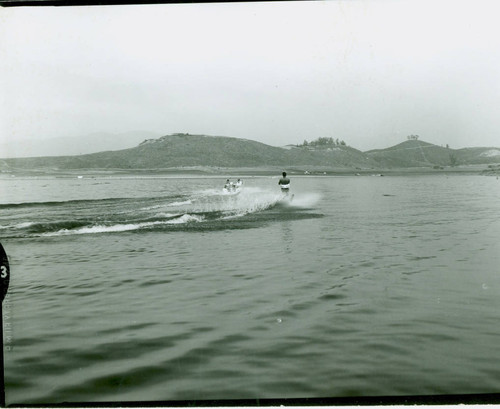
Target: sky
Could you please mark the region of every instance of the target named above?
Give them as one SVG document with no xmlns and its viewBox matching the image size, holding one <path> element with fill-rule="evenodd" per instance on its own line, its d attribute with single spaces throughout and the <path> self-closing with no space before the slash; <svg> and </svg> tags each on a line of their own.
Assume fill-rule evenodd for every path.
<svg viewBox="0 0 500 409">
<path fill-rule="evenodd" d="M 410 135 L 419 135 L 420 140 L 453 148 L 476 146 L 500 146 L 500 26 L 498 19 L 500 4 L 497 0 L 356 0 L 342 1 L 263 2 L 57 7 L 17 7 L 0 9 L 0 142 L 6 143 L 15 140 L 84 136 L 96 132 L 120 133 L 142 130 L 164 135 L 176 132 L 226 136 L 255 140 L 276 146 L 301 143 L 323 137 L 337 138 L 360 150 L 383 148 L 403 142 Z"/>
</svg>

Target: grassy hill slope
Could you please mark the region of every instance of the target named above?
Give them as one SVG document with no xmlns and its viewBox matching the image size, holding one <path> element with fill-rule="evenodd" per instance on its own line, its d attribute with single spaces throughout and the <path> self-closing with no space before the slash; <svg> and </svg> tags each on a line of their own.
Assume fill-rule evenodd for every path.
<svg viewBox="0 0 500 409">
<path fill-rule="evenodd" d="M 500 149 L 491 147 L 480 147 L 478 148 L 464 148 L 456 150 L 455 151 L 457 158 L 458 164 L 477 164 L 496 163 L 500 163 Z"/>
<path fill-rule="evenodd" d="M 117 151 L 108 151 L 91 154 L 72 156 L 36 158 L 27 158 L 5 159 L 0 162 L 0 168 L 5 169 L 13 168 L 30 169 L 40 168 L 63 169 L 158 169 L 164 168 L 198 166 L 222 167 L 297 166 L 318 166 L 337 167 L 370 166 L 375 163 L 359 150 L 345 146 L 339 146 L 332 149 L 324 149 L 312 150 L 298 147 L 287 149 L 267 145 L 259 142 L 235 138 L 182 134 L 174 134 L 155 139 L 146 140 L 136 147 Z"/>
<path fill-rule="evenodd" d="M 413 140 L 409 140 L 402 143 L 386 149 L 368 151 L 366 154 L 381 166 L 396 167 L 412 167 L 449 166 L 493 163 L 500 162 L 500 149 L 492 148 L 465 148 L 456 150 L 435 145 L 423 141 Z"/>
<path fill-rule="evenodd" d="M 133 148 L 82 155 L 26 158 L 12 158 L 0 160 L 0 171 L 8 172 L 20 169 L 70 170 L 97 169 L 150 170 L 186 167 L 236 168 L 281 167 L 306 169 L 310 167 L 335 169 L 339 168 L 378 169 L 424 167 L 428 168 L 461 165 L 500 163 L 500 148 L 467 148 L 455 150 L 416 140 L 410 140 L 386 149 L 373 150 L 364 153 L 356 149 L 343 145 L 332 145 L 316 147 L 304 146 L 283 148 L 267 145 L 256 141 L 227 137 L 183 134 L 173 134 L 154 139 L 148 139 Z"/>
</svg>

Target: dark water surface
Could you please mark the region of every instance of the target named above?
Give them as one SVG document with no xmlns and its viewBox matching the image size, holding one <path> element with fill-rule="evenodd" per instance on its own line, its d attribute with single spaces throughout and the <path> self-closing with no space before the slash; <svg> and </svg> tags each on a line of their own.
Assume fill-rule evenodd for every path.
<svg viewBox="0 0 500 409">
<path fill-rule="evenodd" d="M 245 179 L 245 189 L 237 196 L 222 195 L 223 178 L 140 178 L 128 177 L 0 179 L 0 239 L 11 260 L 11 286 L 4 304 L 4 319 L 10 331 L 4 337 L 6 404 L 111 401 L 244 399 L 500 393 L 500 182 L 493 177 L 436 175 L 389 177 L 293 177 L 293 202 L 281 201 L 276 178 L 258 177 Z"/>
</svg>

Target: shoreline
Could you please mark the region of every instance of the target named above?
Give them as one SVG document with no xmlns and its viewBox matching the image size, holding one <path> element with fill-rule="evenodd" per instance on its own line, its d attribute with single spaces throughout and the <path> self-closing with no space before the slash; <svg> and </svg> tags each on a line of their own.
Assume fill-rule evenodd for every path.
<svg viewBox="0 0 500 409">
<path fill-rule="evenodd" d="M 451 167 L 388 168 L 339 168 L 308 166 L 292 166 L 285 169 L 278 167 L 240 167 L 236 168 L 208 167 L 202 166 L 149 169 L 51 169 L 44 168 L 32 169 L 13 169 L 0 171 L 0 177 L 33 177 L 40 176 L 73 177 L 132 176 L 189 176 L 193 177 L 200 176 L 224 177 L 251 176 L 280 176 L 282 171 L 286 171 L 290 176 L 390 176 L 435 175 L 439 174 L 452 175 L 468 174 L 500 176 L 500 164 L 485 164 L 483 165 L 466 165 Z"/>
</svg>

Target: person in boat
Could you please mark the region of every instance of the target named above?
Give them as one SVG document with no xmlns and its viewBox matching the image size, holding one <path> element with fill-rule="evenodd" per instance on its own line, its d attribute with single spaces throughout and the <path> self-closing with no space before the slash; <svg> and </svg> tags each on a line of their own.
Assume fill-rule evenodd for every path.
<svg viewBox="0 0 500 409">
<path fill-rule="evenodd" d="M 228 191 L 229 192 L 233 190 L 234 186 L 230 181 L 231 180 L 227 179 L 225 184 L 224 186 L 224 190 Z"/>
<path fill-rule="evenodd" d="M 241 179 L 238 179 L 236 183 L 235 184 L 236 189 L 241 188 L 243 181 L 242 183 Z"/>
<path fill-rule="evenodd" d="M 286 172 L 282 172 L 282 177 L 280 178 L 278 183 L 281 189 L 282 193 L 288 194 L 289 192 L 290 184 L 290 180 L 287 176 Z"/>
</svg>

